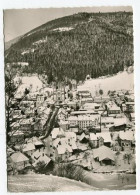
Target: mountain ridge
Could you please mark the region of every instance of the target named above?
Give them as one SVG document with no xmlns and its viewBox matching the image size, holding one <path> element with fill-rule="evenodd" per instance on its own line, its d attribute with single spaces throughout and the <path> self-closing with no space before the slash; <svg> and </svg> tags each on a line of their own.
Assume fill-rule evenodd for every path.
<svg viewBox="0 0 140 195">
<path fill-rule="evenodd" d="M 5 62 L 28 61 L 29 63 L 28 71 L 42 73 L 45 71 L 51 83 L 56 77 L 60 80 L 64 80 L 64 77 L 80 80 L 84 80 L 86 75 L 90 74 L 92 78 L 109 74 L 116 73 L 123 70 L 125 66 L 129 66 L 133 65 L 133 19 L 132 21 L 133 14 L 130 12 L 121 12 L 99 13 L 81 13 L 67 16 L 50 21 L 30 31 L 24 35 L 5 52 Z M 62 74 L 64 75 L 62 79 Z"/>
</svg>

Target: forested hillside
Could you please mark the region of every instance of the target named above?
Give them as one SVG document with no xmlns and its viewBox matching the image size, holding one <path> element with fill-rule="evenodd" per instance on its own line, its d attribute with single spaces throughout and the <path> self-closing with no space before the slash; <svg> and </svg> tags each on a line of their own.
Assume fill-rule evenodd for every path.
<svg viewBox="0 0 140 195">
<path fill-rule="evenodd" d="M 133 65 L 133 22 L 132 18 L 133 16 L 131 12 L 117 12 L 113 13 L 80 13 L 51 21 L 31 31 L 23 36 L 5 52 L 5 63 L 22 61 L 29 62 L 29 66 L 24 69 L 24 72 L 46 73 L 48 76 L 48 82 L 53 81 L 56 77 L 59 80 L 63 80 L 67 77 L 71 79 L 84 80 L 87 74 L 90 74 L 92 78 L 116 73 L 125 69 L 124 67 Z"/>
</svg>

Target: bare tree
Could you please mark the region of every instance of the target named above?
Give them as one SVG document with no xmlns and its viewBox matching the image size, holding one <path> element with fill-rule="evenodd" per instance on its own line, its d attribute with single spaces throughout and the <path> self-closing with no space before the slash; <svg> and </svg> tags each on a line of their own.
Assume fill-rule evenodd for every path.
<svg viewBox="0 0 140 195">
<path fill-rule="evenodd" d="M 8 134 L 10 131 L 10 118 L 12 103 L 12 101 L 14 98 L 15 93 L 18 87 L 15 85 L 14 80 L 14 75 L 12 71 L 8 69 L 8 70 L 5 71 L 5 97 L 6 113 L 6 129 L 7 143 L 9 140 Z"/>
</svg>

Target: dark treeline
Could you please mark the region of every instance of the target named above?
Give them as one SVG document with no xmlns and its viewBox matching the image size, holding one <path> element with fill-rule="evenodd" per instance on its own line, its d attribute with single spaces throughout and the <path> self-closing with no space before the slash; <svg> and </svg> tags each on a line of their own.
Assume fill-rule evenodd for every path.
<svg viewBox="0 0 140 195">
<path fill-rule="evenodd" d="M 35 72 L 41 74 L 45 72 L 47 74 L 49 82 L 53 81 L 56 78 L 61 81 L 66 77 L 70 79 L 84 80 L 87 74 L 90 74 L 92 78 L 94 78 L 110 74 L 111 75 L 124 70 L 124 67 L 127 67 L 133 65 L 133 30 L 132 13 L 128 12 L 119 12 L 115 13 L 81 13 L 66 17 L 57 19 L 53 21 L 47 23 L 39 27 L 24 36 L 16 43 L 11 46 L 5 53 L 5 62 L 16 62 L 20 61 L 29 62 L 29 66 L 23 72 L 31 73 Z M 53 31 L 54 29 L 63 27 L 71 27 L 74 29 L 67 31 L 61 31 L 57 30 Z M 34 42 L 41 39 L 46 39 L 46 42 L 37 45 L 33 45 Z M 34 52 L 27 53 L 23 55 L 20 54 L 25 50 L 28 50 L 34 48 Z"/>
</svg>

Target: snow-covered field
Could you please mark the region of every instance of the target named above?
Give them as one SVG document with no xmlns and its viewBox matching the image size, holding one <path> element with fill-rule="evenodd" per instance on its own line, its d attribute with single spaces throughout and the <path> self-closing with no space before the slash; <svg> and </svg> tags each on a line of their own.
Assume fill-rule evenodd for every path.
<svg viewBox="0 0 140 195">
<path fill-rule="evenodd" d="M 95 92 L 96 90 L 99 91 L 99 89 L 103 89 L 104 95 L 106 95 L 107 94 L 109 90 L 121 90 L 123 89 L 128 90 L 133 89 L 134 83 L 134 73 L 129 73 L 126 71 L 122 72 L 120 72 L 117 74 L 110 77 L 107 77 L 87 80 L 83 85 L 78 86 L 78 89 L 85 89 L 90 91 L 92 95 L 95 95 Z"/>
<path fill-rule="evenodd" d="M 69 191 L 83 191 L 112 190 L 125 190 L 136 189 L 136 175 L 134 174 L 101 174 L 89 172 L 86 171 L 84 177 L 85 183 L 81 182 L 80 182 L 66 178 L 56 176 L 48 175 L 34 174 L 26 175 L 22 175 L 8 176 L 8 191 L 11 192 L 48 192 Z"/>
<path fill-rule="evenodd" d="M 12 176 L 8 176 L 8 191 L 13 192 L 44 192 L 63 191 L 89 191 L 97 189 L 84 183 L 73 180 L 72 180 L 65 178 L 55 176 L 45 175 L 34 174 L 32 175 L 22 175 Z"/>
<path fill-rule="evenodd" d="M 23 92 L 25 89 L 26 88 L 31 88 L 31 91 L 34 92 L 42 88 L 43 86 L 43 84 L 41 80 L 36 76 L 27 76 L 23 77 L 16 77 L 14 80 L 14 81 L 18 81 L 19 78 L 22 80 L 22 83 L 19 87 L 17 93 L 19 92 Z"/>
<path fill-rule="evenodd" d="M 122 72 L 121 72 L 113 76 L 108 77 L 104 77 L 95 79 L 86 80 L 85 83 L 79 86 L 78 85 L 78 89 L 85 89 L 90 91 L 93 96 L 95 95 L 95 90 L 99 91 L 99 89 L 103 89 L 104 95 L 106 95 L 107 94 L 109 90 L 119 90 L 123 89 L 128 90 L 133 89 L 134 85 L 134 73 L 129 73 L 126 71 Z M 29 76 L 21 77 L 22 81 L 22 83 L 19 88 L 17 92 L 21 92 L 25 90 L 25 88 L 27 88 L 31 87 L 31 91 L 36 91 L 42 88 L 43 87 L 43 83 L 42 82 L 38 77 L 33 75 L 34 76 Z M 15 81 L 19 79 L 19 77 L 17 77 L 16 76 Z"/>
</svg>

